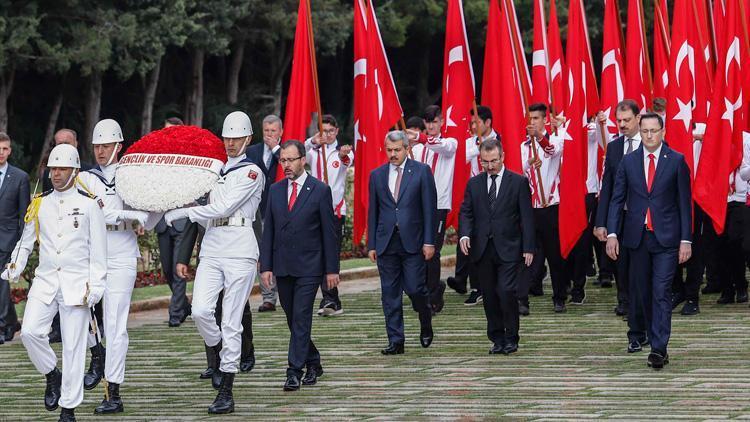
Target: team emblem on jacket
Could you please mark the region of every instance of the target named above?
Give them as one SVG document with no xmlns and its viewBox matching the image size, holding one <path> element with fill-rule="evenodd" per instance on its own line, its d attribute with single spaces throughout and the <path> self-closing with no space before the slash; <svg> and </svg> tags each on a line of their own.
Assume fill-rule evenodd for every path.
<svg viewBox="0 0 750 422">
<path fill-rule="evenodd" d="M 256 180 L 257 178 L 257 173 L 254 171 L 250 170 L 248 174 L 248 178 L 253 179 L 251 180 Z"/>
<path fill-rule="evenodd" d="M 333 168 L 338 168 L 340 165 L 339 161 L 334 161 L 332 164 Z"/>
<path fill-rule="evenodd" d="M 97 205 L 98 204 L 100 208 L 104 208 L 104 204 L 101 198 L 100 197 L 97 201 Z"/>
</svg>

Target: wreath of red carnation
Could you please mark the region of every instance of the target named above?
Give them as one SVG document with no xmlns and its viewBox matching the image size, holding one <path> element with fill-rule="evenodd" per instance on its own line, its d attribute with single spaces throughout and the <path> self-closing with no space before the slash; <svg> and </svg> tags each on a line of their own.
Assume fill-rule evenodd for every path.
<svg viewBox="0 0 750 422">
<path fill-rule="evenodd" d="M 161 129 L 147 134 L 128 148 L 125 155 L 136 153 L 161 154 L 177 154 L 211 158 L 226 162 L 227 156 L 222 141 L 208 130 L 196 126 L 178 125 Z"/>
</svg>

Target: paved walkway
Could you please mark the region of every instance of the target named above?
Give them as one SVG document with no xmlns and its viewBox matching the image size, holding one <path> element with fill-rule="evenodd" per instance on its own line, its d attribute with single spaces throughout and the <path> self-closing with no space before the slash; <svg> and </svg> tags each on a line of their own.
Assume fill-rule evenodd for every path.
<svg viewBox="0 0 750 422">
<path fill-rule="evenodd" d="M 378 350 L 386 344 L 377 279 L 343 284 L 344 316 L 314 319 L 314 338 L 322 354 L 325 373 L 316 387 L 306 387 L 296 393 L 283 393 L 288 333 L 282 311 L 253 315 L 258 364 L 251 373 L 238 375 L 235 388 L 236 414 L 213 420 L 336 419 L 464 419 L 575 420 L 599 418 L 638 420 L 662 420 L 750 419 L 750 309 L 745 305 L 715 306 L 715 296 L 703 297 L 702 313 L 695 317 L 674 316 L 670 353 L 671 363 L 659 373 L 645 366 L 646 353 L 626 354 L 625 323 L 613 315 L 615 290 L 590 287 L 586 303 L 558 316 L 552 312 L 549 284 L 545 286 L 547 296 L 532 299 L 532 315 L 522 319 L 521 349 L 512 356 L 489 356 L 482 308 L 463 306 L 463 297 L 448 292 L 445 311 L 435 320 L 436 341 L 429 350 L 418 347 L 418 320 L 412 311 L 406 310 L 407 351 L 399 357 L 383 357 Z M 216 395 L 209 384 L 196 376 L 205 366 L 202 342 L 191 320 L 177 329 L 166 328 L 166 310 L 135 315 L 131 320 L 131 338 L 126 380 L 122 388 L 126 413 L 105 420 L 183 420 L 209 419 L 206 409 Z M 0 347 L 0 420 L 56 420 L 57 414 L 43 411 L 43 377 L 34 371 L 19 340 Z M 102 397 L 102 387 L 87 393 L 77 413 L 80 420 L 93 419 L 91 413 Z"/>
</svg>

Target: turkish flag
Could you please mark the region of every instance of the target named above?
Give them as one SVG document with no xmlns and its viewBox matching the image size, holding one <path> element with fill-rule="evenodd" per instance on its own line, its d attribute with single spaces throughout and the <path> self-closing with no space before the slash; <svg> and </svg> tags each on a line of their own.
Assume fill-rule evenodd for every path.
<svg viewBox="0 0 750 422">
<path fill-rule="evenodd" d="M 618 129 L 615 116 L 617 104 L 624 99 L 624 76 L 622 34 L 618 4 L 617 0 L 605 0 L 603 37 L 600 109 L 608 116 L 607 127 L 610 134 L 618 134 Z"/>
<path fill-rule="evenodd" d="M 354 74 L 355 96 L 354 106 L 355 112 L 355 140 L 356 144 L 355 157 L 356 166 L 354 188 L 354 219 L 353 232 L 355 243 L 359 243 L 366 231 L 369 194 L 369 178 L 371 171 L 387 161 L 383 147 L 386 134 L 401 118 L 403 114 L 380 33 L 373 2 L 369 1 L 369 7 L 361 0 L 356 0 L 354 13 L 355 49 L 355 69 Z"/>
<path fill-rule="evenodd" d="M 566 114 L 568 118 L 565 145 L 562 158 L 560 182 L 559 228 L 561 255 L 566 259 L 588 226 L 585 202 L 586 193 L 588 136 L 587 102 L 588 92 L 596 88 L 589 85 L 587 74 L 588 70 L 588 44 L 586 24 L 582 0 L 571 0 L 569 5 L 568 36 L 566 49 L 570 88 L 569 99 Z"/>
<path fill-rule="evenodd" d="M 666 98 L 666 94 L 669 81 L 667 69 L 670 57 L 669 22 L 667 4 L 667 0 L 654 0 L 653 41 L 654 68 L 653 89 L 653 96 L 656 97 Z"/>
<path fill-rule="evenodd" d="M 442 132 L 444 136 L 458 140 L 456 149 L 452 199 L 452 210 L 448 218 L 447 226 L 456 226 L 460 205 L 463 200 L 463 194 L 470 175 L 470 166 L 466 162 L 466 149 L 465 140 L 470 134 L 470 114 L 473 106 L 475 95 L 474 77 L 465 25 L 462 0 L 449 0 L 447 9 L 444 60 L 442 94 L 442 109 L 445 114 L 444 126 Z"/>
<path fill-rule="evenodd" d="M 650 60 L 647 49 L 647 43 L 645 35 L 645 24 L 643 21 L 643 6 L 641 0 L 630 0 L 628 6 L 628 15 L 626 39 L 626 44 L 627 48 L 625 60 L 626 66 L 625 97 L 635 100 L 641 110 L 650 109 L 652 98 L 652 86 L 650 66 Z"/>
<path fill-rule="evenodd" d="M 717 64 L 713 87 L 713 96 L 694 186 L 694 197 L 696 201 L 711 218 L 717 233 L 722 233 L 724 229 L 730 176 L 738 167 L 742 159 L 742 141 L 743 131 L 747 126 L 747 110 L 746 95 L 743 91 L 748 69 L 748 46 L 745 41 L 743 31 L 743 24 L 738 1 L 729 1 L 726 5 L 726 13 L 724 21 L 724 35 L 717 40 L 718 47 Z"/>
<path fill-rule="evenodd" d="M 309 16 L 309 0 L 300 0 L 299 4 L 295 34 L 291 75 L 285 110 L 282 142 L 292 139 L 303 142 L 307 137 L 307 129 L 311 122 L 313 112 L 320 112 L 317 105 L 315 80 L 313 73 L 317 71 L 314 66 L 313 59 L 315 53 L 310 36 L 313 28 L 308 28 Z M 276 179 L 280 180 L 284 176 L 282 167 L 279 165 Z"/>
<path fill-rule="evenodd" d="M 501 14 L 498 0 L 490 0 L 488 14 L 488 18 L 482 81 L 481 103 L 489 108 L 494 112 L 492 124 L 494 129 L 498 134 L 502 133 L 501 123 L 502 119 L 500 110 L 503 110 L 506 98 L 502 94 L 502 79 L 500 75 L 502 46 L 500 36 L 500 31 L 502 27 L 501 20 Z M 505 164 L 507 165 L 508 156 L 506 153 L 506 160 Z"/>
<path fill-rule="evenodd" d="M 695 54 L 695 71 L 694 75 L 695 93 L 695 97 L 693 107 L 693 118 L 694 122 L 706 123 L 708 117 L 709 105 L 712 95 L 712 80 L 714 73 L 715 61 L 712 54 L 711 37 L 709 37 L 708 12 L 704 1 L 691 1 L 690 8 L 692 15 L 688 33 L 689 45 L 693 46 Z"/>
<path fill-rule="evenodd" d="M 550 68 L 550 87 L 552 103 L 556 109 L 550 110 L 555 114 L 563 113 L 567 100 L 567 82 L 563 79 L 567 72 L 564 60 L 558 20 L 555 0 L 550 0 L 549 24 L 547 30 L 548 54 L 548 61 Z"/>
<path fill-rule="evenodd" d="M 532 59 L 532 92 L 531 103 L 542 103 L 548 105 L 551 103 L 550 93 L 548 52 L 546 26 L 543 0 L 534 0 L 533 22 L 534 28 L 533 50 Z"/>
<path fill-rule="evenodd" d="M 694 173 L 693 142 L 692 130 L 693 126 L 692 102 L 695 89 L 695 69 L 696 55 L 701 55 L 700 50 L 696 51 L 690 40 L 689 34 L 695 27 L 690 4 L 691 0 L 676 0 L 674 5 L 672 37 L 671 42 L 672 48 L 668 68 L 669 73 L 668 77 L 671 82 L 667 87 L 666 131 L 669 135 L 668 145 L 684 155 L 690 169 L 691 179 Z"/>
</svg>

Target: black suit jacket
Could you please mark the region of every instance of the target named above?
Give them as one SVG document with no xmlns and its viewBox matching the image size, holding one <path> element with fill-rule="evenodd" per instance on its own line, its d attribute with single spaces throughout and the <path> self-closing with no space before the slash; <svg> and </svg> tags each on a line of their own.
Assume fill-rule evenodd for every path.
<svg viewBox="0 0 750 422">
<path fill-rule="evenodd" d="M 286 178 L 271 186 L 269 193 L 260 252 L 260 272 L 271 271 L 278 277 L 312 277 L 339 273 L 339 255 L 338 241 L 330 187 L 308 174 L 304 184 L 301 188 L 293 208 L 289 211 L 287 195 L 288 182 Z"/>
<path fill-rule="evenodd" d="M 522 253 L 533 253 L 535 246 L 535 235 L 529 183 L 525 177 L 510 171 L 506 168 L 500 181 L 494 210 L 490 209 L 487 183 L 489 175 L 485 172 L 471 178 L 467 184 L 459 218 L 459 237 L 469 237 L 471 242 L 470 257 L 473 262 L 479 261 L 483 255 L 489 242 L 492 241 L 499 259 L 506 262 L 516 262 L 522 260 Z"/>
<path fill-rule="evenodd" d="M 608 144 L 605 157 L 603 173 L 598 205 L 595 220 L 595 227 L 607 227 L 607 220 L 609 211 L 609 207 L 614 187 L 614 183 L 617 170 L 624 155 L 625 147 L 625 137 L 621 135 Z"/>
<path fill-rule="evenodd" d="M 280 148 L 274 153 L 272 155 L 270 168 L 267 168 L 263 158 L 264 144 L 262 141 L 259 143 L 253 144 L 246 149 L 246 155 L 252 162 L 260 167 L 265 177 L 265 186 L 263 191 L 259 208 L 261 213 L 261 217 L 265 219 L 265 213 L 268 193 L 271 185 L 274 183 L 276 178 L 278 161 L 280 153 Z"/>
<path fill-rule="evenodd" d="M 0 252 L 11 252 L 19 239 L 24 226 L 24 218 L 28 206 L 30 202 L 30 187 L 28 174 L 18 168 L 8 164 L 7 170 L 7 174 L 2 174 L 3 182 L 0 188 Z"/>
</svg>

